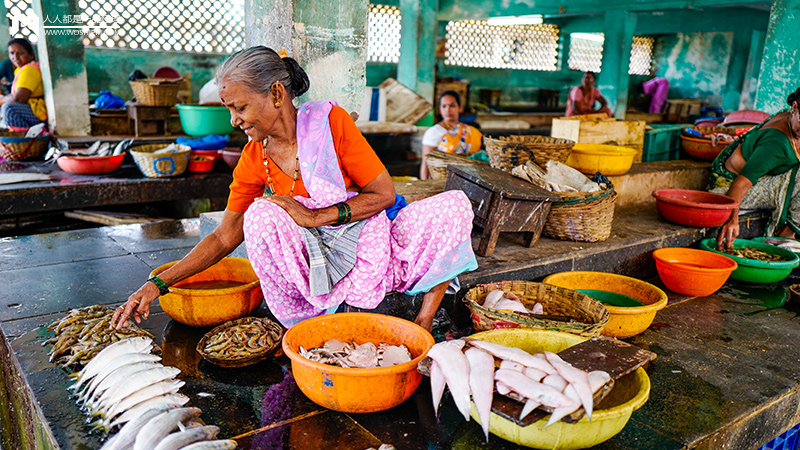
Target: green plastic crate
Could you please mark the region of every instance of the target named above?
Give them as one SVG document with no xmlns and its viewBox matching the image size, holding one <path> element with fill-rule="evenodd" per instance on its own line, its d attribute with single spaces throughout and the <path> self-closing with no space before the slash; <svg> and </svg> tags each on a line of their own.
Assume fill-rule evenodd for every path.
<svg viewBox="0 0 800 450">
<path fill-rule="evenodd" d="M 664 161 L 668 161 L 680 159 L 681 142 L 680 137 L 681 131 L 691 124 L 655 124 L 649 126 L 653 128 L 652 130 L 646 130 L 644 139 L 642 160 L 643 162 Z"/>
</svg>

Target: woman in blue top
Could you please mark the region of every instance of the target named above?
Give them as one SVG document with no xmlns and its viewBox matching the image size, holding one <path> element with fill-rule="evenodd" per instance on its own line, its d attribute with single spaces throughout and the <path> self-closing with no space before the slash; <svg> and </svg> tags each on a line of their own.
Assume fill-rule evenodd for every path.
<svg viewBox="0 0 800 450">
<path fill-rule="evenodd" d="M 791 110 L 777 113 L 760 124 L 735 141 L 719 154 L 712 164 L 712 172 L 709 184 L 709 191 L 725 194 L 739 201 L 741 209 L 769 209 L 774 212 L 767 228 L 767 235 L 794 238 L 800 231 L 800 183 L 795 182 L 800 162 L 800 93 L 799 89 L 786 98 Z M 738 207 L 720 230 L 717 239 L 717 245 L 719 249 L 732 247 L 734 241 L 739 234 Z"/>
</svg>

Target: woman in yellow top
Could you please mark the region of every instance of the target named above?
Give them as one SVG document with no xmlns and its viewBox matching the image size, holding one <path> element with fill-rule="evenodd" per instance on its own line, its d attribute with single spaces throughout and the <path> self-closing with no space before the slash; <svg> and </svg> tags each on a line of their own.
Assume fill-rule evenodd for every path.
<svg viewBox="0 0 800 450">
<path fill-rule="evenodd" d="M 44 99 L 44 87 L 41 72 L 31 44 L 27 39 L 17 38 L 8 42 L 9 59 L 16 68 L 10 94 L 2 97 L 2 105 L 0 109 L 1 125 L 14 130 L 26 130 L 31 127 L 47 120 L 47 112 Z"/>
<path fill-rule="evenodd" d="M 439 110 L 443 121 L 430 128 L 424 133 L 422 141 L 423 158 L 420 169 L 420 179 L 429 179 L 429 172 L 427 166 L 427 156 L 434 149 L 449 153 L 470 155 L 480 150 L 482 134 L 476 128 L 459 122 L 460 113 L 462 108 L 460 95 L 454 91 L 445 91 L 440 94 L 439 101 Z"/>
</svg>

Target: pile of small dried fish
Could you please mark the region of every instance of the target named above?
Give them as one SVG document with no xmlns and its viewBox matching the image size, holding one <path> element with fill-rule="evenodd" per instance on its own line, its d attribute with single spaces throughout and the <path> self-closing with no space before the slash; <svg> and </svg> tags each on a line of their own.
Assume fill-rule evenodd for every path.
<svg viewBox="0 0 800 450">
<path fill-rule="evenodd" d="M 723 250 L 724 252 L 735 256 L 762 261 L 775 262 L 788 260 L 784 257 L 776 254 L 771 254 L 759 249 L 752 247 L 744 246 L 738 249 L 735 248 Z"/>
<path fill-rule="evenodd" d="M 49 352 L 50 361 L 65 367 L 77 364 L 85 364 L 107 346 L 122 339 L 139 336 L 153 336 L 149 333 L 130 323 L 127 327 L 117 330 L 111 328 L 110 323 L 114 310 L 100 305 L 95 305 L 83 308 L 71 310 L 65 317 L 49 325 L 46 331 L 55 331 L 55 337 L 46 341 L 42 345 L 54 345 Z"/>
<path fill-rule="evenodd" d="M 469 422 L 470 395 L 476 407 L 482 428 L 488 441 L 489 424 L 493 394 L 495 390 L 503 396 L 513 392 L 527 400 L 520 416 L 521 420 L 539 406 L 547 406 L 553 411 L 545 427 L 549 426 L 583 406 L 590 421 L 594 403 L 593 394 L 610 380 L 609 374 L 601 371 L 585 372 L 573 367 L 555 354 L 548 352 L 532 355 L 518 348 L 472 339 L 466 351 L 462 351 L 466 344 L 465 340 L 455 340 L 438 343 L 429 350 L 427 356 L 433 360 L 430 370 L 431 387 L 434 408 L 437 412 L 446 384 L 458 409 Z M 495 371 L 495 358 L 500 360 L 499 368 Z"/>
<path fill-rule="evenodd" d="M 236 442 L 213 440 L 219 431 L 217 426 L 205 426 L 196 420 L 202 412 L 199 408 L 185 407 L 190 399 L 178 391 L 185 383 L 174 378 L 180 373 L 179 369 L 160 364 L 160 356 L 152 355 L 153 341 L 148 337 L 135 337 L 116 342 L 102 350 L 80 371 L 72 375 L 78 380 L 68 389 L 78 392 L 78 402 L 91 416 L 100 418 L 94 423 L 94 429 L 102 429 L 107 433 L 114 427 L 121 426 L 120 430 L 105 443 L 100 450 L 169 450 L 236 449 Z"/>
<path fill-rule="evenodd" d="M 506 310 L 523 313 L 524 314 L 544 314 L 543 305 L 537 302 L 529 311 L 518 297 L 512 292 L 507 292 L 497 289 L 489 292 L 485 298 L 482 306 L 485 308 L 497 310 Z"/>
<path fill-rule="evenodd" d="M 257 320 L 249 323 L 238 324 L 219 331 L 208 338 L 203 349 L 207 356 L 223 359 L 243 357 L 260 353 L 273 347 L 281 338 L 281 329 L 278 324 L 271 322 L 266 325 Z"/>
<path fill-rule="evenodd" d="M 307 350 L 300 346 L 300 355 L 312 361 L 347 368 L 368 368 L 387 367 L 404 363 L 412 360 L 412 356 L 406 345 L 395 346 L 381 343 L 377 346 L 371 342 L 358 345 L 354 342 L 346 343 L 336 339 L 330 339 L 321 347 Z"/>
</svg>

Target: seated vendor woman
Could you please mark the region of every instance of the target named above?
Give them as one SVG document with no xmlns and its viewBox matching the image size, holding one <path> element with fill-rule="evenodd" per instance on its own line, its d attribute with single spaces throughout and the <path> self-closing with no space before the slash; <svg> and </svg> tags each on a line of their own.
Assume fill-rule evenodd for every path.
<svg viewBox="0 0 800 450">
<path fill-rule="evenodd" d="M 800 182 L 796 181 L 800 165 L 800 112 L 797 107 L 800 100 L 800 88 L 786 98 L 791 110 L 777 113 L 738 138 L 721 152 L 712 163 L 712 170 L 708 190 L 727 195 L 739 201 L 741 209 L 768 209 L 773 212 L 766 231 L 767 236 L 789 237 L 793 239 L 800 230 Z M 739 234 L 738 209 L 734 209 L 728 220 L 721 228 L 717 237 L 717 249 L 730 248 Z"/>
<path fill-rule="evenodd" d="M 344 302 L 356 308 L 373 309 L 393 290 L 411 294 L 426 293 L 415 322 L 430 330 L 435 313 L 450 282 L 462 272 L 478 268 L 470 240 L 473 216 L 470 203 L 463 191 L 450 191 L 406 205 L 395 214 L 397 199 L 390 175 L 346 111 L 330 101 L 313 101 L 295 107 L 292 101 L 309 89 L 308 76 L 293 58 L 283 57 L 261 45 L 238 52 L 221 65 L 215 77 L 221 101 L 229 109 L 233 123 L 250 138 L 235 169 L 228 204 L 221 224 L 182 260 L 142 286 L 116 311 L 112 322 L 120 327 L 132 316 L 138 323 L 149 314 L 149 305 L 170 286 L 213 265 L 244 241 L 253 270 L 259 277 L 266 305 L 286 328 L 313 316 L 332 313 Z M 327 248 L 331 248 L 337 256 L 329 259 Z"/>
<path fill-rule="evenodd" d="M 8 46 L 9 58 L 16 69 L 14 77 L 9 94 L 2 97 L 2 105 L 0 109 L 1 125 L 15 130 L 25 130 L 47 120 L 47 112 L 44 97 L 44 87 L 41 72 L 31 44 L 28 40 L 21 38 L 9 40 Z"/>
<path fill-rule="evenodd" d="M 607 102 L 598 89 L 594 87 L 596 77 L 593 72 L 585 72 L 582 78 L 582 84 L 571 89 L 568 98 L 565 116 L 584 115 L 590 114 L 605 113 L 609 118 L 613 117 L 613 113 L 607 105 Z M 599 103 L 599 107 L 595 109 L 595 103 Z"/>
<path fill-rule="evenodd" d="M 422 146 L 423 156 L 420 168 L 420 179 L 426 179 L 430 177 L 427 165 L 427 155 L 435 149 L 443 152 L 470 155 L 480 150 L 482 134 L 476 128 L 458 121 L 462 110 L 461 96 L 455 91 L 445 91 L 440 94 L 439 101 L 439 111 L 442 117 L 442 121 L 425 131 L 422 140 Z"/>
</svg>

